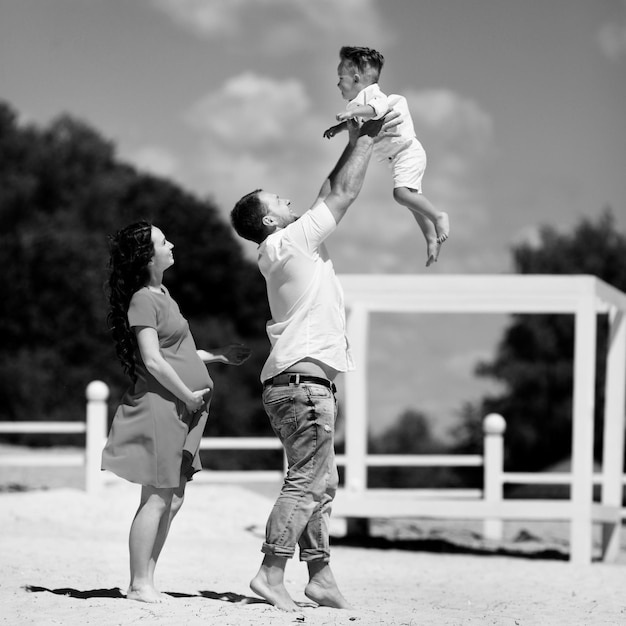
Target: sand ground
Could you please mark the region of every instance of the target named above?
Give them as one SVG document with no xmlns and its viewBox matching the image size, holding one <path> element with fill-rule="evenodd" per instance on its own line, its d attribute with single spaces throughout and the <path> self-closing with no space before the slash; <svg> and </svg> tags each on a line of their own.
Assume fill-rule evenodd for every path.
<svg viewBox="0 0 626 626">
<path fill-rule="evenodd" d="M 626 625 L 626 545 L 617 563 L 580 566 L 567 562 L 567 529 L 560 525 L 507 525 L 505 540 L 497 545 L 482 540 L 478 524 L 431 521 L 380 522 L 374 525 L 375 538 L 368 542 L 350 542 L 338 539 L 334 542 L 332 566 L 343 593 L 355 607 L 351 610 L 337 610 L 315 606 L 303 595 L 307 568 L 296 560 L 287 566 L 287 586 L 302 610 L 295 614 L 284 614 L 254 596 L 247 584 L 260 564 L 263 529 L 277 485 L 254 486 L 212 483 L 203 477 L 189 485 L 185 505 L 175 521 L 157 571 L 157 585 L 171 597 L 165 604 L 151 605 L 125 600 L 124 593 L 128 580 L 127 533 L 138 502 L 139 487 L 115 479 L 97 496 L 82 492 L 76 473 L 58 475 L 60 470 L 27 468 L 17 475 L 0 466 L 0 623 L 13 626 L 30 625 L 106 626 L 134 624 L 167 626 L 303 624 L 322 625 L 564 625 Z"/>
</svg>

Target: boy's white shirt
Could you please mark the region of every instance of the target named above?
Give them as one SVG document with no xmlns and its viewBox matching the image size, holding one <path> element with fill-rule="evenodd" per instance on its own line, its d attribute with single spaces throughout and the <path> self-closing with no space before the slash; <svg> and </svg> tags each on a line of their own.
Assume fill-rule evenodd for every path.
<svg viewBox="0 0 626 626">
<path fill-rule="evenodd" d="M 374 119 L 379 119 L 384 115 L 388 108 L 388 96 L 381 91 L 378 83 L 373 83 L 360 91 L 355 98 L 350 101 L 347 105 L 345 110 L 350 111 L 360 106 L 369 105 L 374 109 L 375 113 Z M 362 123 L 363 119 L 359 117 L 359 122 Z"/>
<path fill-rule="evenodd" d="M 358 106 L 371 105 L 375 112 L 374 119 L 378 119 L 384 115 L 390 107 L 396 112 L 400 113 L 400 124 L 393 130 L 400 136 L 394 137 L 386 137 L 374 144 L 374 152 L 378 160 L 383 161 L 393 157 L 404 148 L 412 144 L 416 137 L 413 123 L 406 98 L 396 94 L 385 95 L 377 83 L 373 83 L 360 91 L 354 99 L 350 101 L 346 107 L 347 111 L 353 110 Z M 359 124 L 364 120 L 358 118 Z"/>
</svg>

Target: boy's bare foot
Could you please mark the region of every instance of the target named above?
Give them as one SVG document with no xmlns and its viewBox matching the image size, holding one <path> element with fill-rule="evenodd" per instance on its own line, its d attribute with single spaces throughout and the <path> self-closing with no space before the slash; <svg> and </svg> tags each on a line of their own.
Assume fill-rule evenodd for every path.
<svg viewBox="0 0 626 626">
<path fill-rule="evenodd" d="M 278 609 L 288 612 L 294 612 L 299 610 L 299 608 L 290 596 L 282 582 L 273 584 L 268 581 L 267 577 L 261 568 L 256 576 L 251 580 L 250 585 L 252 591 L 263 598 Z"/>
<path fill-rule="evenodd" d="M 440 250 L 441 245 L 438 240 L 434 239 L 435 240 L 427 240 L 427 258 L 426 267 L 429 267 L 432 263 L 437 262 Z"/>
<path fill-rule="evenodd" d="M 149 603 L 160 603 L 164 601 L 161 593 L 155 588 L 149 585 L 138 585 L 129 587 L 127 591 L 126 599 Z"/>
<path fill-rule="evenodd" d="M 434 223 L 437 234 L 437 239 L 438 243 L 442 243 L 448 239 L 450 230 L 448 214 L 445 212 L 441 212 L 437 218 L 436 218 Z"/>
<path fill-rule="evenodd" d="M 314 562 L 309 562 L 309 581 L 305 588 L 304 592 L 307 597 L 321 606 L 325 606 L 333 608 L 346 609 L 352 608 L 351 606 L 339 590 L 329 565 L 325 562 L 318 564 Z"/>
</svg>

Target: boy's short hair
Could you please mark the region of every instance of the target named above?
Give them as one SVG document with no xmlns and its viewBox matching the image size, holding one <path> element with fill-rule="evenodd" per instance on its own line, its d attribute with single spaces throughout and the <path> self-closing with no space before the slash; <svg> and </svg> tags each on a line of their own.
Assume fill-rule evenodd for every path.
<svg viewBox="0 0 626 626">
<path fill-rule="evenodd" d="M 245 239 L 252 241 L 259 244 L 264 240 L 267 235 L 266 228 L 262 221 L 268 210 L 260 199 L 259 194 L 262 190 L 257 189 L 242 197 L 236 204 L 230 213 L 231 223 L 238 235 Z"/>
<path fill-rule="evenodd" d="M 384 64 L 384 58 L 382 54 L 375 50 L 370 48 L 364 47 L 345 46 L 340 49 L 340 58 L 343 63 L 357 70 L 359 74 L 363 75 L 368 78 L 371 82 L 378 82 L 381 70 Z"/>
</svg>

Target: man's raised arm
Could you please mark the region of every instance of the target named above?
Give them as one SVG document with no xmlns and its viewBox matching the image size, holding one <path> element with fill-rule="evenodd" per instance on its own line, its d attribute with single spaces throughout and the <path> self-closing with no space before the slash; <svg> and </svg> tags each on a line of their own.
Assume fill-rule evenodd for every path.
<svg viewBox="0 0 626 626">
<path fill-rule="evenodd" d="M 348 122 L 349 141 L 344 151 L 328 177 L 324 182 L 318 196 L 318 201 L 324 201 L 333 215 L 335 222 L 339 223 L 360 192 L 375 141 L 385 136 L 395 136 L 393 129 L 400 123 L 399 114 L 392 112 L 378 120 L 370 120 L 364 123 L 360 128 L 354 123 Z"/>
</svg>

